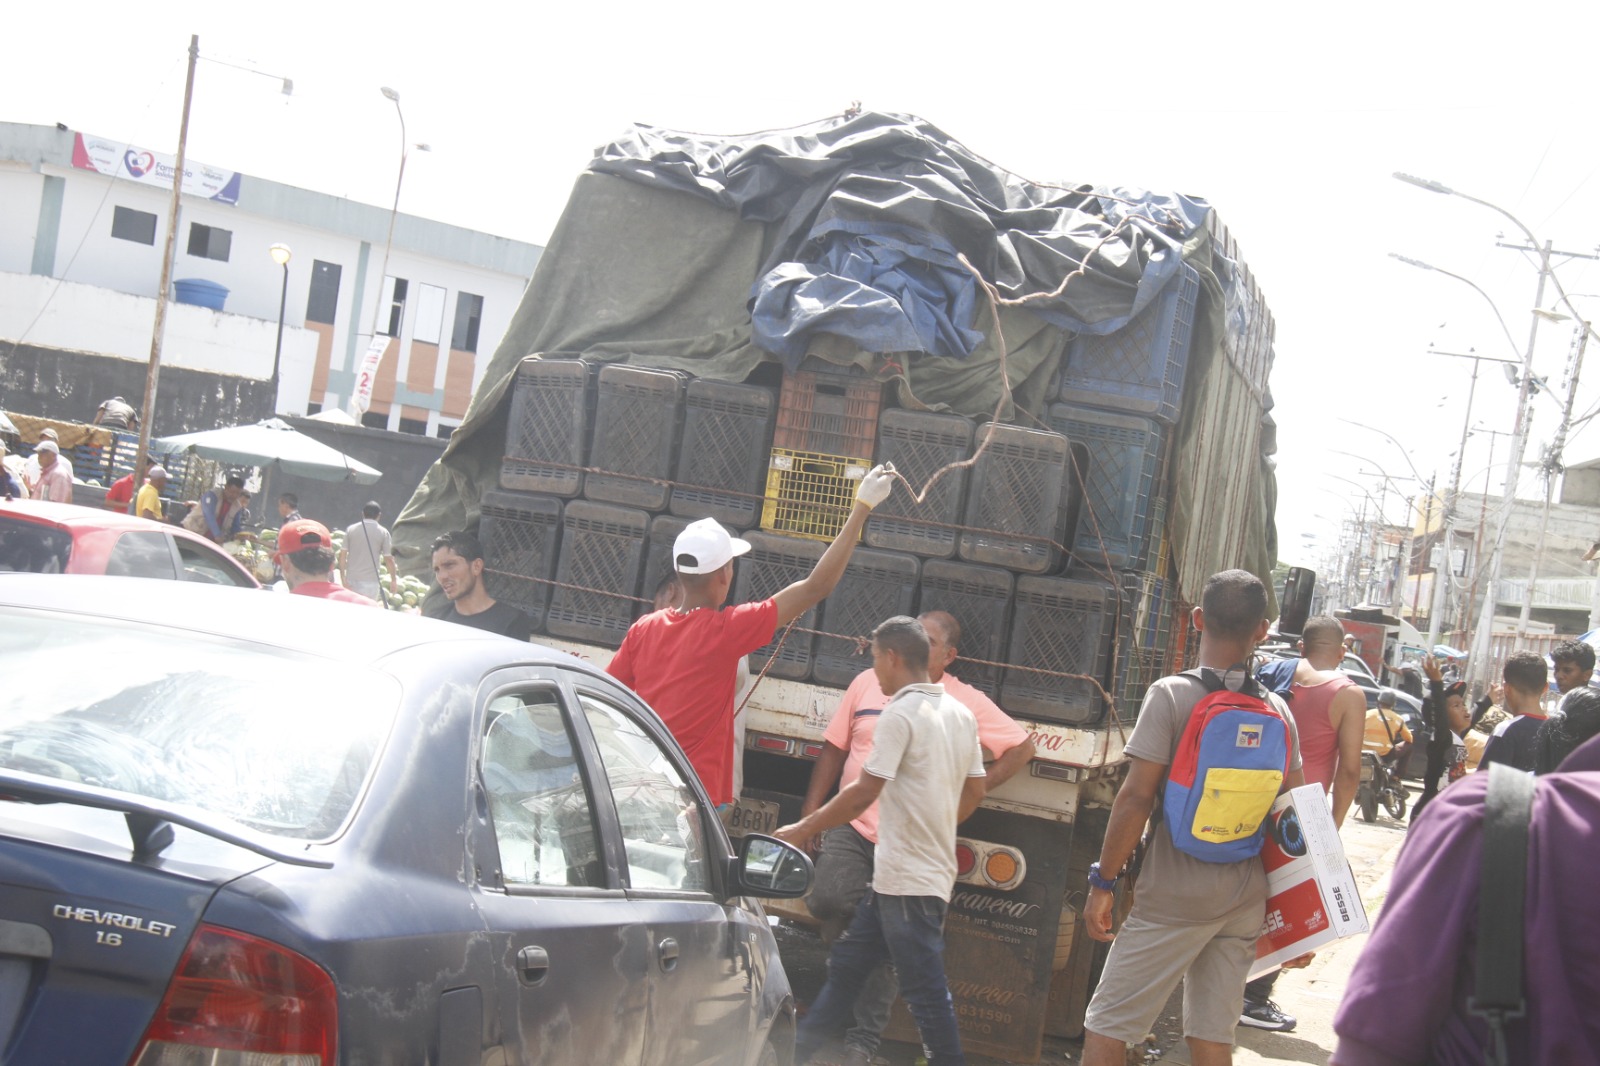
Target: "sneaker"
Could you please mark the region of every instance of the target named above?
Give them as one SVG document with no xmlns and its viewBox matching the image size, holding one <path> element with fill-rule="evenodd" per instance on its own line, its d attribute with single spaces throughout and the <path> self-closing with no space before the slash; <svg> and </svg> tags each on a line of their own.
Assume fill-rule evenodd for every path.
<svg viewBox="0 0 1600 1066">
<path fill-rule="evenodd" d="M 1285 1032 L 1292 1031 L 1296 1026 L 1298 1019 L 1283 1012 L 1276 1003 L 1270 1000 L 1246 1003 L 1239 1019 L 1240 1024 L 1269 1031 Z"/>
</svg>

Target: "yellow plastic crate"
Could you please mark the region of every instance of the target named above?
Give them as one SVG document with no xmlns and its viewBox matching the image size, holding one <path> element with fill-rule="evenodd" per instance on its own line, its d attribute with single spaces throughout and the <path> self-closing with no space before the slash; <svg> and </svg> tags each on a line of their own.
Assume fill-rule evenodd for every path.
<svg viewBox="0 0 1600 1066">
<path fill-rule="evenodd" d="M 836 537 L 850 514 L 858 484 L 872 465 L 867 459 L 773 448 L 768 470 L 760 529 L 811 539 L 830 541 Z"/>
</svg>

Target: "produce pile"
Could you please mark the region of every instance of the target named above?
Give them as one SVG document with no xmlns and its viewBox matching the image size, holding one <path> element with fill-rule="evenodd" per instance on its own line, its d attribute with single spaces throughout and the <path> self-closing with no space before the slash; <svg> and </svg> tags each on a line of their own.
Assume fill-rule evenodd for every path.
<svg viewBox="0 0 1600 1066">
<path fill-rule="evenodd" d="M 271 583 L 275 574 L 275 568 L 272 556 L 274 552 L 277 533 L 276 529 L 268 529 L 261 534 L 259 544 L 240 538 L 230 540 L 223 545 L 224 550 L 251 572 L 254 577 L 263 584 Z"/>
</svg>

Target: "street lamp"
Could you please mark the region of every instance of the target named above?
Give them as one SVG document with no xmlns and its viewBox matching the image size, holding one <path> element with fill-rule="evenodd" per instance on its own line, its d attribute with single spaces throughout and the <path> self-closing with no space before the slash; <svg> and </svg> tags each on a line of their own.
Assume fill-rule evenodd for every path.
<svg viewBox="0 0 1600 1066">
<path fill-rule="evenodd" d="M 1533 362 L 1539 317 L 1530 314 L 1531 325 L 1519 383 L 1518 405 L 1505 490 L 1497 521 L 1489 579 L 1470 656 L 1470 670 L 1475 678 L 1482 679 L 1490 650 L 1496 598 L 1509 522 L 1515 503 L 1517 481 L 1525 450 L 1530 411 L 1529 404 Z M 1539 272 L 1534 307 L 1543 306 L 1545 284 L 1551 273 L 1551 243 L 1540 244 L 1526 225 L 1504 208 L 1457 191 L 1439 182 L 1395 171 L 1394 176 L 1397 180 L 1440 194 L 1457 196 L 1495 211 L 1511 221 L 1526 237 L 1539 258 Z M 1525 627 L 1539 560 L 1534 559 L 1520 625 Z"/>
<path fill-rule="evenodd" d="M 277 414 L 281 358 L 288 275 L 288 265 L 292 256 L 291 247 L 280 242 L 270 246 L 269 253 L 272 260 L 282 268 L 282 281 L 273 366 L 271 377 L 271 393 L 273 401 L 273 413 Z"/>
</svg>

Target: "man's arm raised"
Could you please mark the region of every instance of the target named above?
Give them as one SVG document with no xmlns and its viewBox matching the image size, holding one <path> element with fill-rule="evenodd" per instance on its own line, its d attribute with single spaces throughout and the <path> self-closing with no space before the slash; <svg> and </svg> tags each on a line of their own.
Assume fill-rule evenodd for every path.
<svg viewBox="0 0 1600 1066">
<path fill-rule="evenodd" d="M 777 627 L 785 626 L 824 599 L 837 585 L 861 535 L 862 528 L 872 508 L 887 499 L 892 487 L 893 466 L 879 465 L 867 473 L 857 488 L 856 499 L 844 526 L 807 577 L 779 591 L 774 597 L 777 609 Z"/>
</svg>

